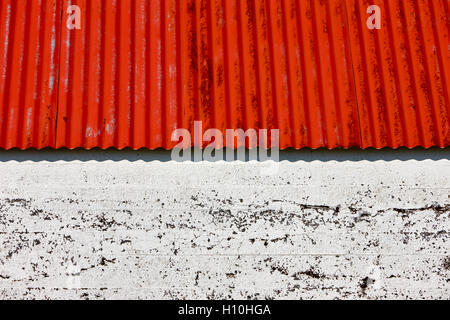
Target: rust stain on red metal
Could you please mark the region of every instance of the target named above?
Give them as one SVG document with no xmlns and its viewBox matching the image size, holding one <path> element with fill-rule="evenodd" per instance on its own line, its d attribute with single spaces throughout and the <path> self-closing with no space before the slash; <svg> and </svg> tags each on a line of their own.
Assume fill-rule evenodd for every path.
<svg viewBox="0 0 450 320">
<path fill-rule="evenodd" d="M 172 148 L 177 142 L 170 141 L 173 130 L 182 127 L 194 132 L 194 121 L 202 121 L 203 129 L 216 128 L 225 133 L 225 129 L 280 129 L 280 148 L 316 148 L 450 146 L 449 65 L 450 52 L 449 39 L 450 20 L 447 0 L 333 0 L 327 1 L 305 0 L 58 0 L 5 1 L 0 6 L 0 94 L 0 147 L 126 148 Z M 69 30 L 65 25 L 70 4 L 81 7 L 81 30 Z M 366 24 L 370 4 L 381 8 L 381 29 L 369 30 Z"/>
<path fill-rule="evenodd" d="M 450 145 L 450 107 L 449 92 L 450 70 L 450 42 L 449 37 L 450 21 L 449 0 L 349 0 L 347 4 L 351 38 L 352 56 L 355 73 L 363 147 L 413 147 L 417 146 L 430 147 L 434 146 L 445 147 Z M 367 9 L 368 5 L 378 5 L 381 10 L 381 30 L 372 30 L 366 29 Z"/>
</svg>

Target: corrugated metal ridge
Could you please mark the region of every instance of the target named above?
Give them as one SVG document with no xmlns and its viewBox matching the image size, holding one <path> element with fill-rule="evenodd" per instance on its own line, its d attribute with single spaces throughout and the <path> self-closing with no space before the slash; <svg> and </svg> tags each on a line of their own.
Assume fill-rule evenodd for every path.
<svg viewBox="0 0 450 320">
<path fill-rule="evenodd" d="M 450 146 L 449 59 L 450 55 L 449 36 L 450 22 L 447 0 L 339 0 L 325 1 L 303 0 L 74 0 L 70 1 L 54 0 L 4 0 L 0 9 L 0 65 L 5 74 L 0 80 L 0 148 L 50 147 L 87 148 L 172 148 L 176 143 L 170 140 L 174 128 L 185 128 L 193 132 L 194 121 L 202 121 L 203 129 L 280 129 L 280 148 L 389 147 Z M 69 5 L 78 5 L 82 11 L 81 30 L 70 30 L 65 27 Z M 366 25 L 368 6 L 376 4 L 381 8 L 381 30 L 369 30 Z M 59 82 L 54 80 L 59 65 Z M 62 13 L 63 28 L 57 13 Z M 19 41 L 9 45 L 11 37 Z M 30 18 L 30 26 L 22 22 Z M 38 68 L 32 69 L 34 59 Z"/>
</svg>

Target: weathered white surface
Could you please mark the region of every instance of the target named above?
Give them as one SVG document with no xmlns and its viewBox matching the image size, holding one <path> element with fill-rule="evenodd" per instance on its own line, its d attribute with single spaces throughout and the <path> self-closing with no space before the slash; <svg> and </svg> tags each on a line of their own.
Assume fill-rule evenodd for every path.
<svg viewBox="0 0 450 320">
<path fill-rule="evenodd" d="M 168 161 L 168 152 L 111 152 L 92 151 L 0 152 L 0 298 L 240 298 L 450 298 L 450 150 L 408 151 L 284 151 L 277 175 L 261 175 L 268 163 L 176 163 Z"/>
</svg>

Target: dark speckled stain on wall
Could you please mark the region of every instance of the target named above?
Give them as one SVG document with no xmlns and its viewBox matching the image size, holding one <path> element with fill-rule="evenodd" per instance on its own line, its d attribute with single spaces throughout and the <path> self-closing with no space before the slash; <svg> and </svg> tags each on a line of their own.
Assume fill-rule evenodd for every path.
<svg viewBox="0 0 450 320">
<path fill-rule="evenodd" d="M 445 245 L 449 239 L 448 231 L 431 228 L 434 222 L 445 221 L 450 217 L 449 205 L 431 205 L 420 208 L 391 208 L 373 211 L 364 207 L 348 206 L 311 205 L 295 201 L 272 200 L 261 203 L 243 203 L 242 199 L 199 194 L 178 200 L 190 208 L 168 218 L 155 211 L 142 220 L 142 210 L 148 206 L 167 207 L 168 202 L 160 198 L 141 202 L 128 200 L 116 202 L 113 207 L 126 206 L 120 209 L 103 211 L 101 201 L 83 199 L 79 196 L 46 200 L 43 204 L 31 198 L 0 198 L 0 227 L 1 231 L 0 278 L 18 284 L 32 280 L 38 285 L 23 291 L 24 296 L 40 296 L 38 291 L 58 296 L 58 286 L 51 290 L 38 288 L 48 279 L 64 279 L 68 277 L 95 278 L 96 288 L 81 288 L 70 292 L 79 294 L 78 298 L 90 299 L 121 296 L 126 292 L 133 296 L 126 288 L 118 289 L 108 288 L 106 279 L 116 272 L 131 279 L 132 287 L 145 285 L 147 276 L 164 285 L 164 292 L 159 294 L 166 298 L 182 298 L 194 294 L 188 290 L 177 289 L 173 282 L 181 281 L 188 289 L 191 285 L 204 293 L 196 293 L 205 298 L 230 298 L 238 291 L 243 298 L 281 298 L 292 294 L 327 290 L 341 297 L 379 298 L 400 289 L 393 287 L 372 291 L 378 281 L 387 281 L 352 269 L 360 265 L 374 266 L 389 272 L 387 279 L 400 281 L 422 281 L 432 274 L 448 285 L 450 265 L 450 257 L 413 256 L 417 270 L 406 272 L 402 256 L 389 256 L 389 244 L 380 239 L 390 230 L 389 225 L 394 219 L 400 223 L 393 236 L 396 243 L 413 243 L 427 252 L 431 249 L 446 252 Z M 309 256 L 279 255 L 280 251 L 293 253 L 303 246 L 320 248 L 320 233 L 329 228 L 333 228 L 342 235 L 334 240 L 346 242 L 345 237 L 367 239 L 352 245 L 353 250 L 367 254 L 357 255 L 338 253 L 327 256 L 313 254 Z M 238 282 L 247 280 L 249 276 L 266 277 L 268 290 L 255 292 L 241 288 Z M 283 234 L 274 235 L 264 234 L 264 229 L 283 230 Z M 266 252 L 255 257 L 244 253 L 256 250 Z M 66 264 L 74 264 L 79 269 L 67 273 Z M 255 226 L 262 231 L 259 237 L 254 236 Z M 268 209 L 272 204 L 283 205 L 280 209 Z M 53 205 L 62 209 L 49 210 L 49 203 Z M 418 225 L 417 230 L 432 230 L 423 233 L 413 230 Z M 199 255 L 194 259 L 188 256 L 194 253 Z M 357 289 L 350 287 L 351 283 L 357 283 Z M 142 289 L 141 295 L 152 295 Z M 191 209 L 199 209 L 194 216 Z M 222 267 L 212 267 L 219 262 Z"/>
</svg>

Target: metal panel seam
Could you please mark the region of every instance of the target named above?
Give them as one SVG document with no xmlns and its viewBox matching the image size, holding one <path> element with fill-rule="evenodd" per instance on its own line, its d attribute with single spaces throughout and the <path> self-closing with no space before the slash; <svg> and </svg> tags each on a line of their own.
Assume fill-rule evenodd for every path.
<svg viewBox="0 0 450 320">
<path fill-rule="evenodd" d="M 57 82 L 58 80 L 57 87 L 57 93 L 56 114 L 55 127 L 54 138 L 54 146 L 56 147 L 57 142 L 58 122 L 59 124 L 58 117 L 59 112 L 60 88 L 60 78 L 61 70 L 62 40 L 62 32 L 60 32 L 59 35 L 59 46 L 58 50 L 59 52 L 58 63 Z M 64 4 L 64 0 L 59 0 L 60 2 L 60 25 L 62 29 L 63 27 L 63 22 Z"/>
<path fill-rule="evenodd" d="M 350 49 L 350 51 L 349 56 L 351 60 L 350 63 L 352 69 L 353 83 L 355 84 L 354 89 L 354 91 L 356 99 L 355 104 L 356 102 L 356 109 L 358 120 L 358 125 L 360 142 L 360 146 L 362 149 L 363 144 L 363 140 L 361 124 L 361 117 L 359 108 L 358 91 L 357 92 L 356 77 L 354 67 L 353 53 L 352 49 L 352 45 L 349 36 L 348 41 L 348 45 Z M 349 21 L 347 4 L 347 0 L 344 1 L 345 13 L 345 19 L 348 33 L 349 31 L 350 33 L 350 25 Z"/>
</svg>

